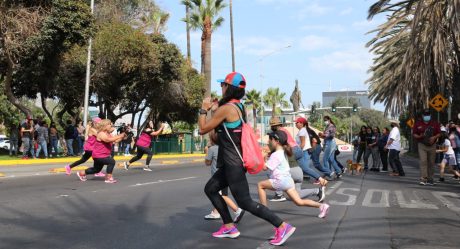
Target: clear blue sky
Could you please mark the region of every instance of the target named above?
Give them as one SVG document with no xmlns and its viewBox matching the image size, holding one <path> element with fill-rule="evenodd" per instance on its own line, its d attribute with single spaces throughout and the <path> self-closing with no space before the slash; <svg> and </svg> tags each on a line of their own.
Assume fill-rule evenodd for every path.
<svg viewBox="0 0 460 249">
<path fill-rule="evenodd" d="M 365 34 L 384 21 L 383 17 L 378 17 L 371 21 L 367 21 L 367 10 L 374 0 L 233 0 L 233 6 L 236 66 L 236 70 L 245 75 L 249 89 L 256 89 L 263 92 L 270 87 L 279 87 L 289 97 L 294 88 L 295 79 L 299 80 L 304 105 L 308 106 L 314 101 L 321 101 L 322 91 L 357 90 L 367 89 L 365 82 L 369 77 L 368 70 L 373 57 L 365 46 L 372 36 Z M 227 8 L 221 14 L 226 19 L 222 27 L 215 31 L 212 42 L 212 79 L 214 91 L 220 91 L 220 87 L 214 82 L 231 72 L 231 63 L 229 9 Z M 185 7 L 177 0 L 155 0 L 164 11 L 170 12 L 170 19 L 167 25 L 166 37 L 172 42 L 178 45 L 185 55 L 186 51 L 186 40 L 185 23 L 181 21 L 185 14 Z M 200 70 L 200 41 L 201 31 L 194 31 L 192 35 L 192 58 L 194 67 Z M 384 106 L 377 104 L 375 108 L 382 110 Z"/>
</svg>

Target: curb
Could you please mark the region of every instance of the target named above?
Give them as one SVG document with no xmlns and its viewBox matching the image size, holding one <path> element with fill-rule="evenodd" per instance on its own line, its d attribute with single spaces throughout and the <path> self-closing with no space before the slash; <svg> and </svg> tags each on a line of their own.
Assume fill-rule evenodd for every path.
<svg viewBox="0 0 460 249">
<path fill-rule="evenodd" d="M 41 159 L 34 159 L 24 160 L 20 159 L 14 160 L 0 160 L 0 167 L 16 166 L 23 165 L 30 165 L 39 164 L 41 165 L 45 163 L 68 163 L 73 162 L 81 158 L 79 157 L 62 157 L 64 158 Z M 172 159 L 195 158 L 201 158 L 205 156 L 205 154 L 173 154 L 169 155 L 154 155 L 153 160 L 163 159 Z M 115 156 L 114 159 L 118 161 L 126 160 L 134 156 Z M 176 163 L 179 161 L 175 160 L 173 161 Z M 87 161 L 93 161 L 91 159 Z M 167 160 L 163 162 L 168 162 Z M 146 158 L 147 156 L 142 157 Z"/>
</svg>

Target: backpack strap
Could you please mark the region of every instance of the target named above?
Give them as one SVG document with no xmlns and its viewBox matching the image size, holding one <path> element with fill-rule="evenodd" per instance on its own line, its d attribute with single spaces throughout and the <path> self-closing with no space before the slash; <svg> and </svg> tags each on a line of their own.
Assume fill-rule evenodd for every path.
<svg viewBox="0 0 460 249">
<path fill-rule="evenodd" d="M 240 108 L 239 107 L 238 108 L 236 104 L 228 103 L 224 105 L 229 105 L 233 107 L 237 110 L 239 117 L 242 122 L 242 123 L 246 123 L 243 118 L 242 116 L 242 112 Z"/>
<path fill-rule="evenodd" d="M 223 126 L 226 133 L 233 145 L 240 158 L 244 165 L 244 161 L 242 156 L 235 143 L 231 137 L 227 128 L 224 124 Z M 240 108 L 235 105 L 231 104 L 232 103 L 228 103 L 224 105 L 230 105 L 237 109 L 238 114 L 240 119 L 242 123 L 245 123 L 242 117 L 242 114 Z"/>
</svg>

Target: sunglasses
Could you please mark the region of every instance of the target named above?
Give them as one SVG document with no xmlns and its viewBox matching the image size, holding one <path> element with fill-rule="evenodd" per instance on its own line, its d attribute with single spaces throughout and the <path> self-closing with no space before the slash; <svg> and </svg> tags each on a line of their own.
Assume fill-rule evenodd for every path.
<svg viewBox="0 0 460 249">
<path fill-rule="evenodd" d="M 223 87 L 227 85 L 225 82 L 221 82 L 220 85 L 221 83 L 221 87 Z"/>
</svg>

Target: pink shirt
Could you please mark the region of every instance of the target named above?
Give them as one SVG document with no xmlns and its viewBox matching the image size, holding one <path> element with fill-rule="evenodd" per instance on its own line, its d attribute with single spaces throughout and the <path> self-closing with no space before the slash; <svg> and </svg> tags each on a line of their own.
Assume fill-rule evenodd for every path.
<svg viewBox="0 0 460 249">
<path fill-rule="evenodd" d="M 95 135 L 91 135 L 93 136 L 89 136 L 86 142 L 83 147 L 85 151 L 93 151 L 94 145 L 96 141 L 97 140 Z"/>
<path fill-rule="evenodd" d="M 113 143 L 109 143 L 101 141 L 97 141 L 97 138 L 96 140 L 93 149 L 92 157 L 95 158 L 106 158 L 111 156 L 112 144 Z M 111 134 L 108 135 L 111 137 Z"/>
<path fill-rule="evenodd" d="M 291 148 L 297 146 L 298 146 L 298 145 L 294 139 L 291 135 L 290 132 L 283 127 L 278 128 L 287 134 L 287 140 L 288 144 Z"/>
<path fill-rule="evenodd" d="M 152 138 L 148 133 L 142 132 L 136 144 L 137 145 L 142 147 L 146 147 L 146 148 L 150 147 L 151 142 Z"/>
</svg>

